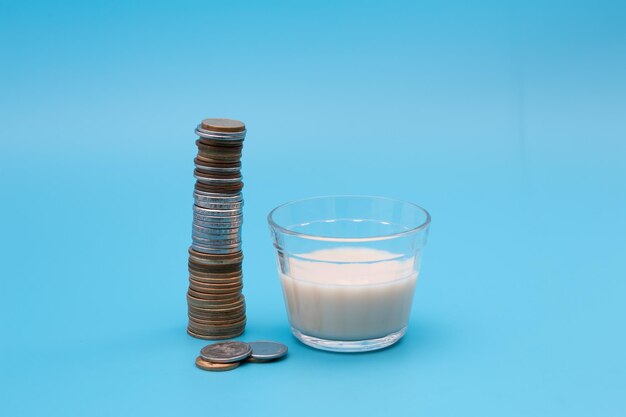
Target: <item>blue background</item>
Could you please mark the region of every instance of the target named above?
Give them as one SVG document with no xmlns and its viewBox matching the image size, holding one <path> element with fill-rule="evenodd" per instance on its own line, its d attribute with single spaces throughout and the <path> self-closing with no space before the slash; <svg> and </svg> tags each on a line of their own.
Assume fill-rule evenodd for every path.
<svg viewBox="0 0 626 417">
<path fill-rule="evenodd" d="M 626 414 L 626 24 L 626 5 L 617 1 L 518 1 L 501 2 L 170 2 L 139 1 L 75 2 L 0 1 L 0 329 L 0 414 L 7 416 L 312 415 L 547 416 L 620 416 Z M 294 198 L 339 193 L 382 195 L 414 201 L 431 210 L 433 222 L 408 334 L 397 346 L 377 353 L 346 355 L 321 352 L 302 346 L 290 335 L 265 218 L 270 208 Z M 249 128 L 243 158 L 245 182 L 244 270 L 249 322 L 242 340 L 273 339 L 289 344 L 290 357 L 281 363 L 245 366 L 228 373 L 201 373 L 192 362 L 205 342 L 186 336 L 186 258 L 190 237 L 195 126 L 205 116 L 243 119 Z"/>
</svg>

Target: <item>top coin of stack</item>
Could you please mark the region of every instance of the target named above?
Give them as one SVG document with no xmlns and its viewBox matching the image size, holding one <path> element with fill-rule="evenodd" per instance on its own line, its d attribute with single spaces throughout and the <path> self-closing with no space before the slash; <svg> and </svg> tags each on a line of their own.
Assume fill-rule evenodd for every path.
<svg viewBox="0 0 626 417">
<path fill-rule="evenodd" d="M 205 339 L 225 339 L 235 337 L 242 333 L 246 324 L 245 303 L 242 293 L 242 268 L 241 233 L 243 200 L 241 192 L 243 186 L 240 161 L 246 130 L 243 122 L 227 119 L 206 119 L 196 128 L 198 153 L 194 161 L 195 165 L 194 175 L 195 179 L 192 234 L 192 244 L 189 250 L 189 289 L 187 294 L 189 323 L 187 331 L 192 336 Z"/>
</svg>

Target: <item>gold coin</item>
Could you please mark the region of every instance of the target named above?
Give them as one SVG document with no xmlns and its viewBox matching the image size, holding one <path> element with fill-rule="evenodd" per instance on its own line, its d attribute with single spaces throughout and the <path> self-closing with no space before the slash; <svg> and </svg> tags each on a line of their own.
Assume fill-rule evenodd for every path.
<svg viewBox="0 0 626 417">
<path fill-rule="evenodd" d="M 231 370 L 239 366 L 241 362 L 221 363 L 217 363 L 206 361 L 202 357 L 198 356 L 195 361 L 196 366 L 202 370 L 211 371 L 224 371 Z"/>
</svg>

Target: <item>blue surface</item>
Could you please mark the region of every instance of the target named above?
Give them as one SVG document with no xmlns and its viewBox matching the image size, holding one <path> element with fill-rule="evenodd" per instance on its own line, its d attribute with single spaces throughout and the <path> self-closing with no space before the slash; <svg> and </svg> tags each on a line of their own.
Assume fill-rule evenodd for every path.
<svg viewBox="0 0 626 417">
<path fill-rule="evenodd" d="M 622 416 L 626 414 L 626 265 L 626 7 L 623 2 L 447 2 L 269 3 L 49 2 L 0 2 L 0 329 L 0 416 L 268 415 L 279 416 L 371 415 L 488 416 Z M 314 351 L 296 342 L 289 333 L 265 217 L 274 205 L 297 198 L 336 193 L 383 195 L 414 201 L 431 210 L 433 222 L 408 334 L 397 347 L 370 354 L 344 355 Z M 195 124 L 207 115 L 241 118 L 250 128 L 244 154 L 245 198 L 245 288 L 250 323 L 242 340 L 275 339 L 289 344 L 290 358 L 277 364 L 248 365 L 222 375 L 198 371 L 192 362 L 204 342 L 186 336 L 186 252 L 190 239 Z"/>
</svg>

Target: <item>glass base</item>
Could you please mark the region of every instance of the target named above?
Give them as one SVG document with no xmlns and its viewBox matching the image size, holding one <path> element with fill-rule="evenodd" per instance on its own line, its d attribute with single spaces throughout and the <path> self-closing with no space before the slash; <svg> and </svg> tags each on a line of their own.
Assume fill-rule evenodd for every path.
<svg viewBox="0 0 626 417">
<path fill-rule="evenodd" d="M 382 349 L 392 345 L 401 339 L 406 332 L 406 327 L 399 330 L 384 337 L 372 339 L 353 341 L 344 341 L 324 339 L 306 335 L 291 326 L 292 334 L 300 341 L 306 345 L 317 349 L 336 352 L 364 352 Z"/>
</svg>

